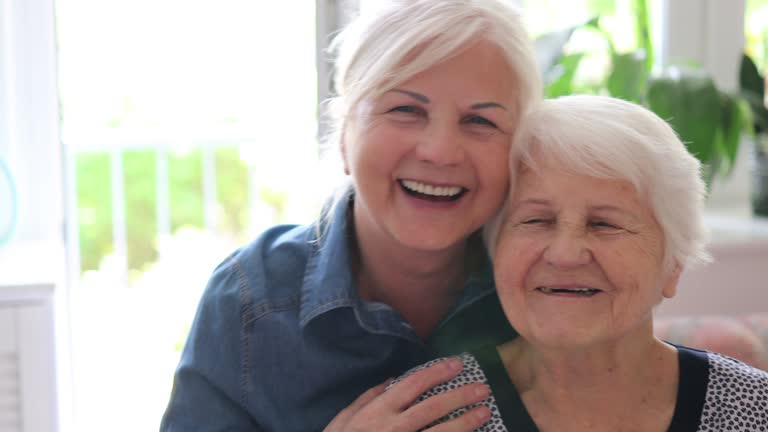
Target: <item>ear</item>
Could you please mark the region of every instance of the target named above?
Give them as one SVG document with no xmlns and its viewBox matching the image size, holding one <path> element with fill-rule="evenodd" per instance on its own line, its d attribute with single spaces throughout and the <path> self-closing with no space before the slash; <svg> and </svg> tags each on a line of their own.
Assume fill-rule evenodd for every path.
<svg viewBox="0 0 768 432">
<path fill-rule="evenodd" d="M 663 297 L 668 298 L 672 298 L 676 295 L 679 279 L 683 269 L 679 263 L 675 263 L 673 268 L 669 275 L 668 274 L 663 282 L 662 291 Z"/>
<path fill-rule="evenodd" d="M 347 144 L 346 146 L 347 140 L 346 131 L 347 129 L 345 124 L 340 132 L 340 149 L 342 160 L 344 172 L 346 175 L 350 175 L 350 171 L 348 159 L 347 148 Z"/>
</svg>

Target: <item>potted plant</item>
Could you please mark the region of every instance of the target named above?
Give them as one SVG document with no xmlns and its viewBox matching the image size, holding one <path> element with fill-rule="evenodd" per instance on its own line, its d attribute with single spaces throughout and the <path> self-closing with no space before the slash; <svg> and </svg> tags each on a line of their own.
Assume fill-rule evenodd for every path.
<svg viewBox="0 0 768 432">
<path fill-rule="evenodd" d="M 553 97 L 578 92 L 585 92 L 585 88 L 576 88 L 574 81 L 576 71 L 586 53 L 564 53 L 563 49 L 574 32 L 579 29 L 595 31 L 605 39 L 611 64 L 605 79 L 586 91 L 605 94 L 643 104 L 669 122 L 691 151 L 703 163 L 705 179 L 708 185 L 719 175 L 727 175 L 731 172 L 738 152 L 741 132 L 751 130 L 750 111 L 748 105 L 740 94 L 731 94 L 718 89 L 711 77 L 700 69 L 689 67 L 673 66 L 656 75 L 652 75 L 653 54 L 648 17 L 647 0 L 633 0 L 636 37 L 639 48 L 632 52 L 622 53 L 617 50 L 610 34 L 601 28 L 599 17 L 578 26 L 544 35 L 536 39 L 536 47 L 544 77 L 546 97 Z"/>
<path fill-rule="evenodd" d="M 748 55 L 744 54 L 742 58 L 739 77 L 739 82 L 742 96 L 748 103 L 752 118 L 752 125 L 754 129 L 754 141 L 755 145 L 754 164 L 752 174 L 752 206 L 754 214 L 762 216 L 768 216 L 768 111 L 765 96 L 765 77 L 761 76 L 755 63 Z"/>
</svg>

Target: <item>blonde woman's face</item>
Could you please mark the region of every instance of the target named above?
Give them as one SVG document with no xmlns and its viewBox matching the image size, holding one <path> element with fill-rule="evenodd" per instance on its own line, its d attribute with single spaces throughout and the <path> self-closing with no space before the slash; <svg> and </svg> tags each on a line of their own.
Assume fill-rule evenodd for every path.
<svg viewBox="0 0 768 432">
<path fill-rule="evenodd" d="M 489 43 L 477 42 L 457 56 L 426 70 L 374 100 L 364 101 L 348 124 L 342 146 L 346 171 L 352 176 L 356 187 L 355 218 L 359 235 L 372 241 L 421 250 L 437 250 L 460 246 L 467 237 L 489 219 L 502 203 L 508 187 L 508 153 L 515 119 L 512 111 L 515 89 L 509 78 L 510 73 L 499 49 Z"/>
</svg>

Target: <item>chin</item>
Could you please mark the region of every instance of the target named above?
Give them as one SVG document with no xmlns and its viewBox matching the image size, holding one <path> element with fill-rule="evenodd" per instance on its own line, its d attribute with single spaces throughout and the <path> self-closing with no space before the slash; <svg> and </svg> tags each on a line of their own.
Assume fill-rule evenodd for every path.
<svg viewBox="0 0 768 432">
<path fill-rule="evenodd" d="M 404 246 L 414 249 L 428 251 L 439 251 L 449 249 L 467 240 L 468 236 L 460 237 L 447 233 L 443 230 L 437 230 L 433 231 L 424 229 L 424 226 L 418 229 L 410 230 L 405 230 L 397 234 L 396 238 Z"/>
<path fill-rule="evenodd" d="M 586 329 L 579 330 L 571 328 L 564 328 L 559 330 L 550 328 L 545 330 L 534 331 L 532 335 L 529 339 L 533 345 L 543 347 L 560 350 L 581 350 L 590 348 L 606 342 L 608 339 L 605 335 Z"/>
<path fill-rule="evenodd" d="M 426 252 L 431 251 L 442 251 L 451 248 L 457 244 L 454 242 L 447 242 L 443 239 L 426 239 L 413 236 L 415 237 L 404 238 L 400 240 L 403 245 L 409 248 Z"/>
</svg>

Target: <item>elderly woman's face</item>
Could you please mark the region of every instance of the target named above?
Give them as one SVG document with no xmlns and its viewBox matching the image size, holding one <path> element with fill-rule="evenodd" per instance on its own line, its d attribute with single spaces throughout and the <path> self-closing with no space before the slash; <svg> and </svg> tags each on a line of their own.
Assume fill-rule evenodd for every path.
<svg viewBox="0 0 768 432">
<path fill-rule="evenodd" d="M 512 106 L 515 94 L 508 67 L 498 49 L 489 43 L 478 42 L 457 56 L 438 64 L 373 100 L 364 101 L 348 123 L 342 146 L 346 170 L 352 175 L 356 187 L 355 218 L 360 235 L 372 235 L 379 239 L 392 239 L 399 244 L 422 250 L 437 250 L 455 246 L 489 219 L 502 203 L 508 187 L 508 152 L 515 119 Z"/>
<path fill-rule="evenodd" d="M 673 296 L 677 280 L 677 272 L 665 272 L 663 268 L 664 239 L 661 229 L 647 204 L 628 182 L 602 179 L 565 173 L 559 166 L 544 163 L 539 173 L 523 168 L 511 197 L 510 210 L 499 233 L 494 264 L 498 291 L 508 318 L 521 335 L 533 343 L 558 348 L 581 348 L 617 340 L 633 334 L 649 335 L 652 309 L 664 296 Z"/>
</svg>

